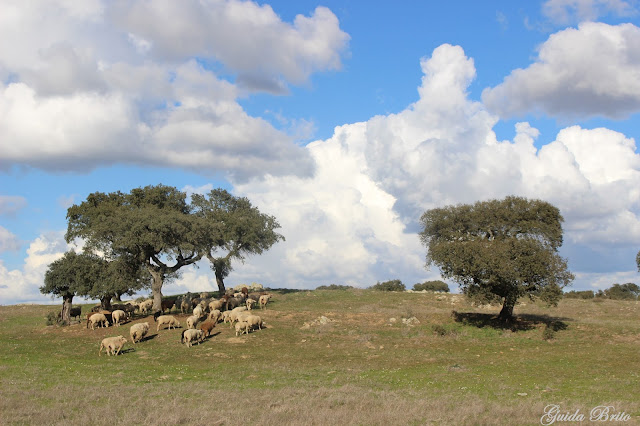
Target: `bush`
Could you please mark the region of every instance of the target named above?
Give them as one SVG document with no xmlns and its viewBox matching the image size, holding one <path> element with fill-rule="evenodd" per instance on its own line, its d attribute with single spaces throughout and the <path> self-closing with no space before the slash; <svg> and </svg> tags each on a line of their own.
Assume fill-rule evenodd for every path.
<svg viewBox="0 0 640 426">
<path fill-rule="evenodd" d="M 610 299 L 617 300 L 638 300 L 640 293 L 640 287 L 633 283 L 627 283 L 625 284 L 615 284 L 610 288 L 604 291 L 606 297 Z"/>
<path fill-rule="evenodd" d="M 354 288 L 351 286 L 343 285 L 331 284 L 327 286 L 325 285 L 317 287 L 316 290 L 346 290 Z"/>
<path fill-rule="evenodd" d="M 427 281 L 423 283 L 418 283 L 413 286 L 413 291 L 420 291 L 424 290 L 429 291 L 450 292 L 449 286 L 445 282 L 438 280 L 434 281 Z"/>
<path fill-rule="evenodd" d="M 578 299 L 593 299 L 595 295 L 593 291 L 591 290 L 587 290 L 585 291 L 573 291 L 567 292 L 563 294 L 563 297 L 567 298 Z"/>
<path fill-rule="evenodd" d="M 46 320 L 46 324 L 47 326 L 56 325 L 63 325 L 63 323 L 60 314 L 56 312 L 50 311 L 47 315 Z"/>
<path fill-rule="evenodd" d="M 377 291 L 405 291 L 406 289 L 404 284 L 400 280 L 396 279 L 397 280 L 392 280 L 380 283 L 380 282 L 369 288 Z"/>
</svg>

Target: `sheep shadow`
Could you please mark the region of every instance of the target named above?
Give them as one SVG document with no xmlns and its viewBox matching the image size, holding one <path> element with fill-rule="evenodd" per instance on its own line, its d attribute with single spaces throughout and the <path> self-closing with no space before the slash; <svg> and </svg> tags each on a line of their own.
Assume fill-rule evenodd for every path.
<svg viewBox="0 0 640 426">
<path fill-rule="evenodd" d="M 156 338 L 159 334 L 157 332 L 156 334 L 148 335 L 142 338 L 139 342 L 144 342 L 152 340 Z"/>
<path fill-rule="evenodd" d="M 214 333 L 213 332 L 208 336 L 205 337 L 205 340 L 211 339 L 212 338 L 221 334 L 221 333 L 222 332 L 218 331 Z"/>
<path fill-rule="evenodd" d="M 572 321 L 572 319 L 564 317 L 554 317 L 544 314 L 523 314 L 515 315 L 511 321 L 505 321 L 499 318 L 496 314 L 472 312 L 462 312 L 452 311 L 452 317 L 455 322 L 480 328 L 488 327 L 496 329 L 509 330 L 514 331 L 512 332 L 531 330 L 542 324 L 554 331 L 558 331 L 567 329 L 568 325 L 566 321 Z"/>
<path fill-rule="evenodd" d="M 135 352 L 136 350 L 136 349 L 132 347 L 128 347 L 130 348 L 122 349 L 119 354 L 119 355 L 126 354 L 126 353 Z"/>
</svg>

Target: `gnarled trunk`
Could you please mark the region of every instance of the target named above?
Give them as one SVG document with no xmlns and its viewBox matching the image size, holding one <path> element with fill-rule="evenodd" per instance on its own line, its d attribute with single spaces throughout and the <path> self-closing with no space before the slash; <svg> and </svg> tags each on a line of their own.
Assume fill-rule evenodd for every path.
<svg viewBox="0 0 640 426">
<path fill-rule="evenodd" d="M 222 297 L 226 292 L 226 289 L 223 280 L 223 276 L 216 269 L 215 273 L 216 281 L 218 288 L 219 293 L 218 297 Z"/>
<path fill-rule="evenodd" d="M 63 296 L 63 301 L 61 315 L 62 324 L 65 325 L 69 325 L 70 323 L 70 312 L 72 305 L 72 303 L 73 295 L 67 295 Z"/>
<path fill-rule="evenodd" d="M 105 310 L 111 311 L 111 301 L 112 295 L 107 295 L 109 296 L 104 296 L 100 299 L 101 301 L 101 307 L 104 311 Z"/>
<path fill-rule="evenodd" d="M 163 285 L 163 279 L 164 277 L 162 273 L 157 271 L 150 270 L 153 279 L 151 287 L 152 291 L 153 303 L 153 311 L 156 312 L 161 311 L 162 298 L 162 294 L 161 290 Z"/>
<path fill-rule="evenodd" d="M 514 307 L 517 301 L 517 294 L 512 294 L 507 295 L 504 299 L 503 306 L 500 313 L 498 317 L 501 320 L 505 322 L 511 322 L 514 318 L 513 313 Z"/>
</svg>

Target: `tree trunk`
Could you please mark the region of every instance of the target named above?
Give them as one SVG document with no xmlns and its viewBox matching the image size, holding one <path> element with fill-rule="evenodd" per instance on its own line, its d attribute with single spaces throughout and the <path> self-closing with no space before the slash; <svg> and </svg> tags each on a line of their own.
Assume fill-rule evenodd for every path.
<svg viewBox="0 0 640 426">
<path fill-rule="evenodd" d="M 517 301 L 517 295 L 511 294 L 504 298 L 503 306 L 500 313 L 498 317 L 501 320 L 505 322 L 511 322 L 514 318 L 513 313 L 514 307 Z"/>
<path fill-rule="evenodd" d="M 116 302 L 122 302 L 121 297 L 123 293 L 116 293 L 113 297 L 113 301 Z"/>
<path fill-rule="evenodd" d="M 218 287 L 219 294 L 218 297 L 222 297 L 226 292 L 225 286 L 223 280 L 223 275 L 216 270 L 215 273 L 216 278 L 216 282 Z"/>
<path fill-rule="evenodd" d="M 63 303 L 62 307 L 61 316 L 62 324 L 65 325 L 69 325 L 70 323 L 70 309 L 71 311 L 73 295 L 65 295 L 67 296 L 63 296 Z"/>
<path fill-rule="evenodd" d="M 101 298 L 101 307 L 104 311 L 105 310 L 111 311 L 111 301 L 112 295 L 108 295 Z"/>
<path fill-rule="evenodd" d="M 163 279 L 164 277 L 162 273 L 157 271 L 150 271 L 153 279 L 151 287 L 152 291 L 153 303 L 153 311 L 156 312 L 161 311 L 162 298 L 162 294 L 161 290 L 163 285 Z"/>
</svg>

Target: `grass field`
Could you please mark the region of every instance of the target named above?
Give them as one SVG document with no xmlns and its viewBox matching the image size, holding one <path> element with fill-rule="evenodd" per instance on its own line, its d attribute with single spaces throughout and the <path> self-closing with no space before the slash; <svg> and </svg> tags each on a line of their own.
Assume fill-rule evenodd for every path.
<svg viewBox="0 0 640 426">
<path fill-rule="evenodd" d="M 215 424 L 307 425 L 342 424 L 379 425 L 530 425 L 539 424 L 547 404 L 558 404 L 562 413 L 579 411 L 586 417 L 582 424 L 589 424 L 589 412 L 596 406 L 613 406 L 611 413 L 623 411 L 631 417 L 615 424 L 640 424 L 640 302 L 565 299 L 554 309 L 525 300 L 514 309 L 519 321 L 506 329 L 492 319 L 500 308 L 475 308 L 460 296 L 429 293 L 386 293 L 355 289 L 346 291 L 276 291 L 268 309 L 260 313 L 268 328 L 239 337 L 226 325 L 220 324 L 203 344 L 188 348 L 178 342 L 182 329 L 156 331 L 151 317 L 137 318 L 119 328 L 87 329 L 83 323 L 67 327 L 45 326 L 46 313 L 60 307 L 33 305 L 0 306 L 0 424 Z M 101 338 L 122 334 L 128 338 L 130 324 L 147 320 L 153 325 L 147 340 L 135 345 L 126 343 L 124 353 L 116 357 L 97 356 Z M 405 325 L 402 318 L 418 318 L 418 324 Z M 184 326 L 186 316 L 176 315 Z"/>
</svg>

